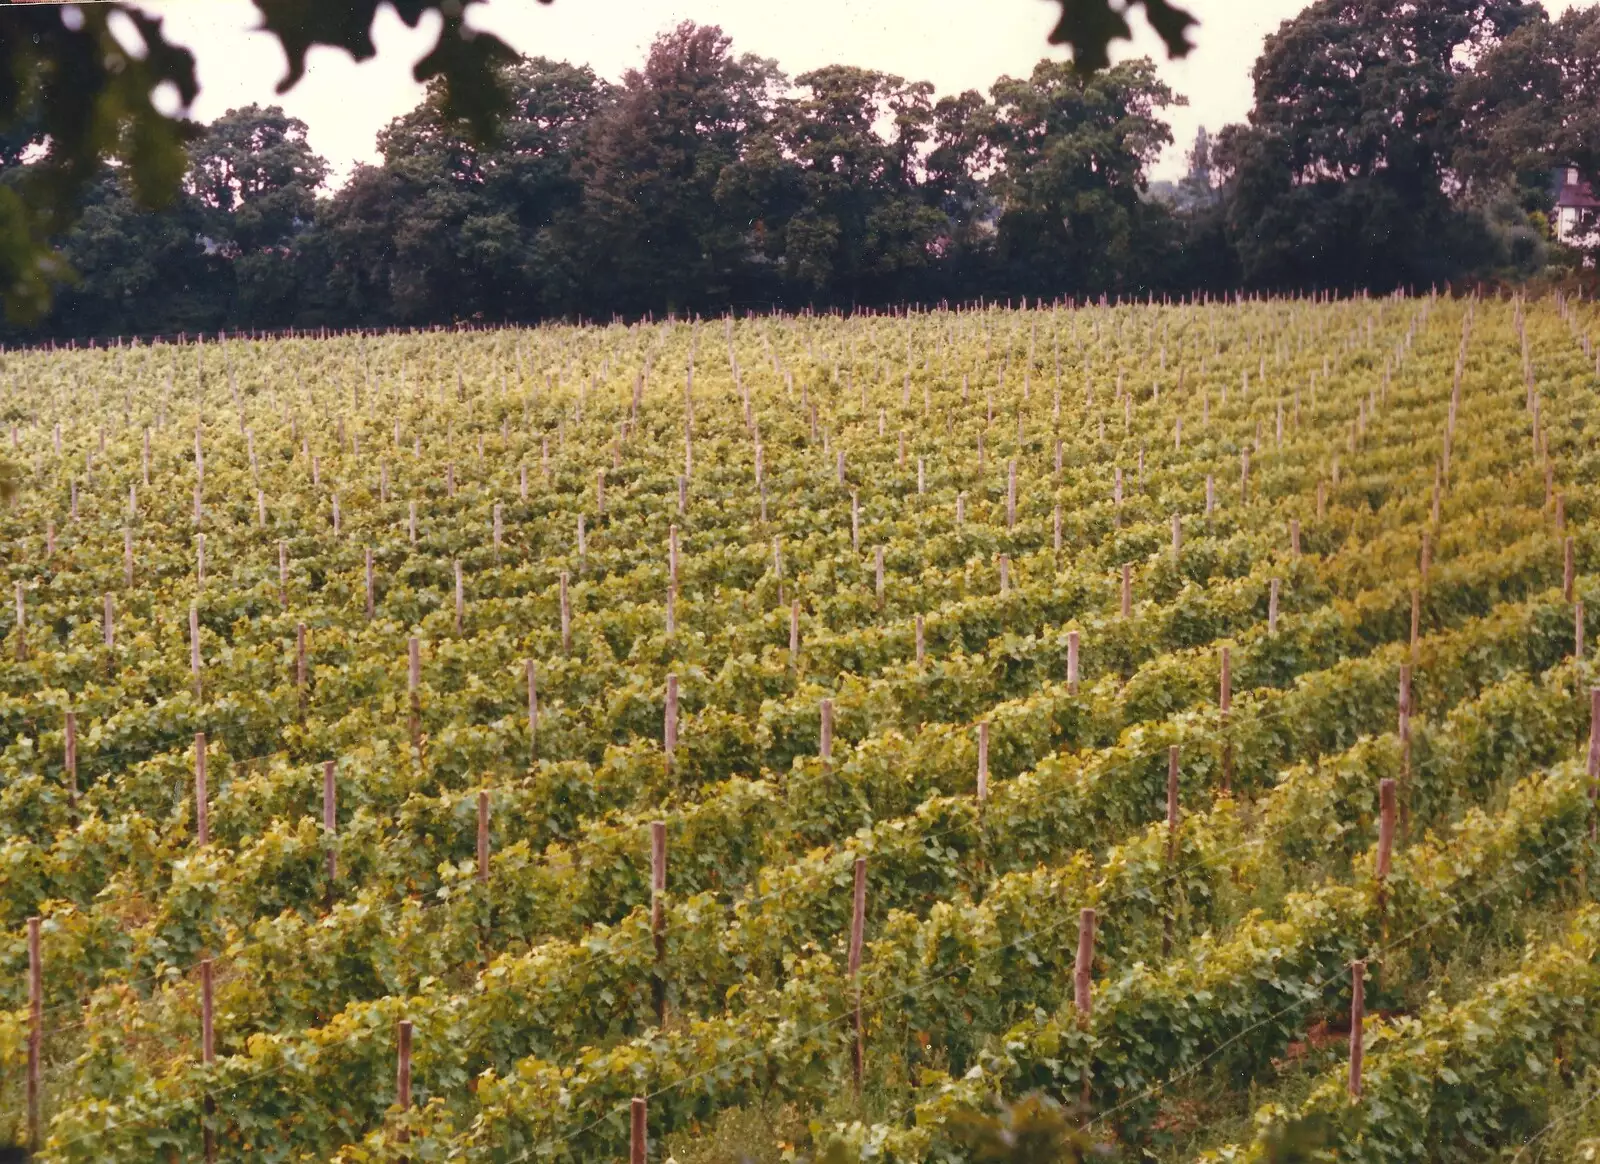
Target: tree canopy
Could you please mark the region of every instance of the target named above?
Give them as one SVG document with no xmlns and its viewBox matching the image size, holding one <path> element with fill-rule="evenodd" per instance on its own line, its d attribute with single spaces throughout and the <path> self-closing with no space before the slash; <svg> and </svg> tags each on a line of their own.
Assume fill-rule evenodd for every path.
<svg viewBox="0 0 1600 1164">
<path fill-rule="evenodd" d="M 48 311 L 55 286 L 75 273 L 56 242 L 77 220 L 105 162 L 126 172 L 130 197 L 146 209 L 168 206 L 178 197 L 186 171 L 184 146 L 198 131 L 187 119 L 162 112 L 153 98 L 160 86 L 171 85 L 186 109 L 198 94 L 193 54 L 167 40 L 160 18 L 144 13 L 134 0 L 117 0 L 62 7 L 7 1 L 0 25 L 0 156 L 14 161 L 31 147 L 41 158 L 0 188 L 0 291 L 11 319 L 35 320 Z M 255 0 L 263 29 L 278 40 L 289 63 L 278 92 L 288 91 L 304 74 L 307 53 L 316 46 L 342 47 L 360 62 L 377 54 L 371 31 L 381 4 L 387 3 L 410 28 L 432 12 L 440 17 L 436 43 L 413 68 L 417 80 L 438 82 L 429 91 L 435 110 L 478 146 L 493 142 L 517 106 L 518 94 L 504 72 L 516 55 L 501 39 L 472 25 L 467 16 L 473 0 Z M 1106 67 L 1110 42 L 1131 37 L 1128 12 L 1139 7 L 1174 56 L 1187 53 L 1193 18 L 1167 0 L 1057 0 L 1063 12 L 1049 40 L 1070 46 L 1078 63 L 1089 70 Z"/>
<path fill-rule="evenodd" d="M 154 212 L 133 155 L 136 118 L 121 115 L 115 152 L 70 170 L 76 198 L 35 215 L 27 199 L 66 179 L 41 105 L 0 136 L 0 215 L 21 214 L 21 253 L 34 264 L 12 298 L 32 313 L 0 330 L 7 342 L 41 337 L 299 326 L 403 325 L 765 307 L 828 308 L 943 299 L 1337 287 L 1382 290 L 1469 278 L 1517 277 L 1578 256 L 1547 241 L 1553 166 L 1575 166 L 1600 187 L 1600 12 L 1575 10 L 1554 21 L 1529 0 L 1422 0 L 1398 10 L 1375 0 L 1317 0 L 1271 35 L 1253 71 L 1255 99 L 1246 122 L 1196 137 L 1182 181 L 1151 183 L 1151 167 L 1173 137 L 1166 113 L 1182 102 L 1145 58 L 1092 70 L 1054 59 L 978 91 L 939 96 L 927 82 L 840 62 L 788 77 L 777 62 L 742 52 L 720 28 L 684 23 L 661 34 L 638 67 L 611 82 L 581 64 L 496 53 L 487 68 L 497 104 L 488 123 L 473 115 L 441 65 L 418 103 L 378 136 L 379 164 L 360 167 L 334 190 L 300 123 L 273 106 L 232 110 L 208 126 L 173 123 L 170 199 Z M 105 30 L 97 10 L 85 11 L 74 36 Z M 76 270 L 49 303 L 52 280 Z"/>
</svg>

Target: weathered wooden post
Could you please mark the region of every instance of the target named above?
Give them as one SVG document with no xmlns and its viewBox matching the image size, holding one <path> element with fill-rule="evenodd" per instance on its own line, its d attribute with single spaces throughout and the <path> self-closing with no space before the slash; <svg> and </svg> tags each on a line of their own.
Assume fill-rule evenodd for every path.
<svg viewBox="0 0 1600 1164">
<path fill-rule="evenodd" d="M 678 715 L 679 705 L 678 678 L 675 673 L 669 673 L 666 678 L 663 748 L 668 766 L 672 765 L 678 737 Z"/>
<path fill-rule="evenodd" d="M 206 740 L 205 732 L 196 732 L 194 744 L 194 793 L 196 813 L 196 843 L 203 848 L 209 844 L 209 833 Z"/>
<path fill-rule="evenodd" d="M 1362 1074 L 1364 1043 L 1364 982 L 1365 964 L 1363 960 L 1351 963 L 1352 989 L 1348 1066 L 1347 1091 L 1351 1099 L 1360 1099 L 1362 1092 Z"/>
<path fill-rule="evenodd" d="M 988 788 L 989 725 L 988 721 L 980 721 L 977 726 L 978 765 L 977 770 L 976 797 L 980 812 L 986 803 Z"/>
<path fill-rule="evenodd" d="M 328 896 L 330 907 L 333 895 L 333 888 L 337 875 L 337 857 L 335 845 L 337 830 L 336 787 L 336 761 L 326 760 L 323 767 L 323 817 L 324 839 L 327 846 L 326 865 L 326 874 L 328 882 Z"/>
<path fill-rule="evenodd" d="M 630 1114 L 630 1164 L 647 1164 L 648 1147 L 647 1142 L 647 1100 L 643 1097 L 635 1097 L 631 1099 Z"/>
<path fill-rule="evenodd" d="M 658 1024 L 664 1024 L 666 1019 L 666 934 L 665 901 L 667 869 L 666 822 L 657 820 L 651 823 L 651 924 L 655 953 L 655 965 L 652 981 L 655 1009 Z"/>
</svg>

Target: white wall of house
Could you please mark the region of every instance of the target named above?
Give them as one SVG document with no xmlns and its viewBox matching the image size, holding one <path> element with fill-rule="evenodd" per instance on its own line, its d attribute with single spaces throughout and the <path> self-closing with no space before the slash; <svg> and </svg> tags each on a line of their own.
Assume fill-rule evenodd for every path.
<svg viewBox="0 0 1600 1164">
<path fill-rule="evenodd" d="M 1587 248 L 1600 246 L 1600 225 L 1592 224 L 1585 230 L 1581 230 L 1581 211 L 1576 206 L 1556 207 L 1554 226 L 1555 239 L 1565 244 Z M 1580 183 L 1579 170 L 1575 167 L 1565 167 L 1562 172 L 1563 185 L 1575 187 Z"/>
</svg>

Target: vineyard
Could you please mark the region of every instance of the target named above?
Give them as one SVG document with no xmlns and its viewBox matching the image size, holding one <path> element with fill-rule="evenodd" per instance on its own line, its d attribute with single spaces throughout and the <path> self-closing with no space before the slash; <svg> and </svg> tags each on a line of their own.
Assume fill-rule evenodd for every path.
<svg viewBox="0 0 1600 1164">
<path fill-rule="evenodd" d="M 0 656 L 0 1139 L 47 1161 L 735 1161 L 965 1161 L 982 1116 L 1041 1093 L 1120 1160 L 1592 1160 L 1600 1147 L 1600 850 L 1594 837 L 1600 701 L 1600 311 L 1591 301 L 1426 297 L 1029 307 L 372 335 L 222 337 L 0 354 L 3 442 L 20 488 L 0 517 L 9 575 Z"/>
</svg>

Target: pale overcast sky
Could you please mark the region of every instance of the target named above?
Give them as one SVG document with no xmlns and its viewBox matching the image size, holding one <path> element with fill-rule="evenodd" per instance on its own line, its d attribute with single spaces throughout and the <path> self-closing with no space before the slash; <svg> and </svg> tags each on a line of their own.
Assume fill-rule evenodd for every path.
<svg viewBox="0 0 1600 1164">
<path fill-rule="evenodd" d="M 1052 0 L 820 0 L 779 4 L 766 0 L 554 0 L 492 0 L 470 10 L 474 25 L 494 31 L 520 52 L 587 63 L 611 79 L 641 61 L 653 36 L 684 19 L 720 25 L 732 38 L 735 49 L 775 58 L 790 76 L 830 62 L 859 65 L 933 83 L 940 95 L 973 88 L 984 91 L 1001 75 L 1024 76 L 1042 55 L 1066 56 L 1045 40 L 1060 9 Z M 165 16 L 169 38 L 196 50 L 202 91 L 191 113 L 204 121 L 249 102 L 278 103 L 308 124 L 310 144 L 333 164 L 337 183 L 356 162 L 375 160 L 374 137 L 391 119 L 415 105 L 421 93 L 409 70 L 437 35 L 433 19 L 411 31 L 385 6 L 375 29 L 378 57 L 358 66 L 341 50 L 317 49 L 309 56 L 306 78 L 281 98 L 273 92 L 285 64 L 275 39 L 252 30 L 258 17 L 249 0 L 146 0 L 142 7 Z M 1169 84 L 1189 99 L 1189 106 L 1168 111 L 1176 140 L 1157 170 L 1157 177 L 1177 176 L 1197 127 L 1215 128 L 1243 118 L 1250 104 L 1250 69 L 1265 36 L 1303 7 L 1305 0 L 1190 0 L 1186 6 L 1202 21 L 1194 36 L 1198 46 L 1185 61 L 1171 61 L 1135 14 L 1140 39 L 1120 56 L 1151 54 Z M 1545 0 L 1552 12 L 1597 0 Z"/>
</svg>

